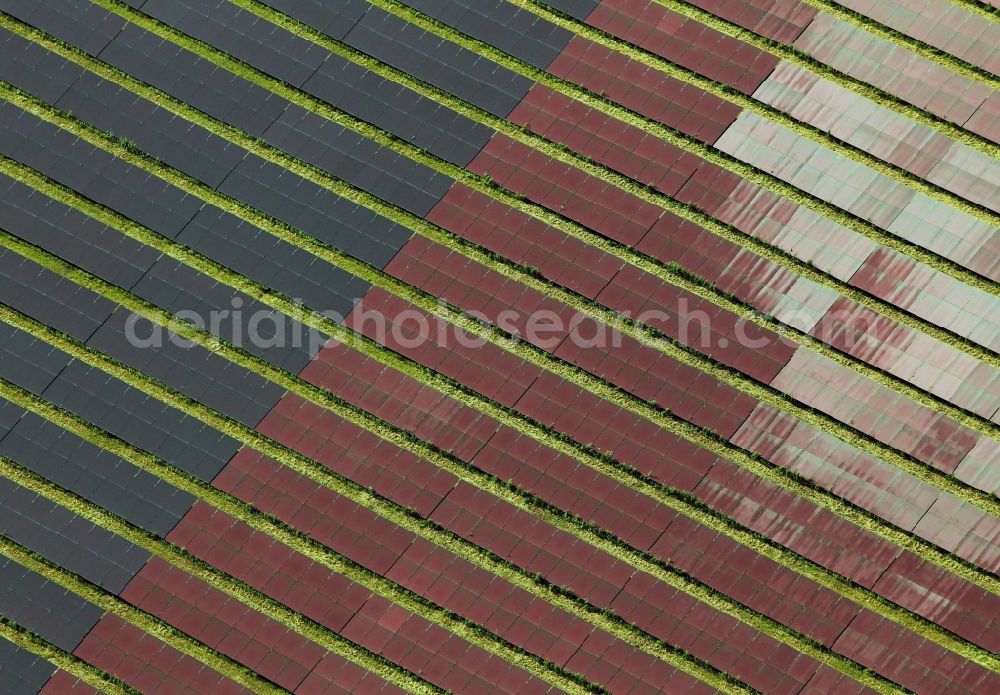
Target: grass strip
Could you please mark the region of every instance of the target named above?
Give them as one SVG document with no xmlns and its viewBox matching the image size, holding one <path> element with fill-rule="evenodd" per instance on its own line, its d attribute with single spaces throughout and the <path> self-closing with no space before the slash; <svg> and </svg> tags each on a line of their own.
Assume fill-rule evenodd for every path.
<svg viewBox="0 0 1000 695">
<path fill-rule="evenodd" d="M 0 617 L 0 637 L 50 663 L 98 691 L 110 695 L 139 695 L 137 691 L 120 680 L 82 660 L 71 653 L 65 651 L 4 617 Z"/>
<path fill-rule="evenodd" d="M 731 616 L 879 691 L 894 687 L 819 644 L 708 587 L 680 570 L 647 553 L 635 549 L 608 532 L 600 529 L 478 469 L 342 401 L 328 392 L 274 367 L 244 351 L 223 343 L 204 331 L 185 327 L 183 336 L 230 361 L 253 371 L 307 400 L 448 471 L 465 482 L 491 494 L 592 546 L 601 550 Z M 171 323 L 169 314 L 47 254 L 11 238 L 5 231 L 0 236 L 0 245 L 22 254 L 67 278 L 89 288 L 164 327 Z M 524 578 L 539 580 L 515 565 L 483 551 L 473 544 L 444 531 L 458 541 L 445 546 L 439 538 L 426 538 L 466 558 L 481 556 L 475 564 L 524 588 Z M 621 629 L 627 623 L 610 612 L 585 604 L 583 609 L 610 617 L 613 622 L 597 625 L 648 653 L 664 659 L 663 645 L 649 640 L 645 634 L 628 634 Z M 879 608 L 889 604 L 869 600 L 865 602 Z M 560 590 L 545 582 L 546 589 Z M 509 576 L 511 568 L 520 576 Z M 562 593 L 573 595 L 563 588 Z"/>
<path fill-rule="evenodd" d="M 452 307 L 445 306 L 436 298 L 315 240 L 307 235 L 222 194 L 198 181 L 124 145 L 110 136 L 58 112 L 46 104 L 3 86 L 0 96 L 50 122 L 207 202 L 217 206 L 405 300 L 435 316 L 489 341 L 543 369 L 572 381 L 605 399 L 655 422 L 663 423 L 664 411 L 607 382 L 562 361 L 541 349 L 512 339 L 494 328 L 484 325 Z M 1000 500 L 926 464 L 917 461 L 868 436 L 847 428 L 826 416 L 798 406 L 794 401 L 694 351 L 656 337 L 620 319 L 610 310 L 597 311 L 568 293 L 562 293 L 571 306 L 584 313 L 611 322 L 612 326 L 651 347 L 715 377 L 771 406 L 784 410 L 834 436 L 980 508 L 1000 516 Z M 400 213 L 393 218 L 406 226 L 412 221 Z M 672 425 L 693 425 L 673 416 Z M 331 189 L 338 193 L 347 187 L 339 183 Z M 542 290 L 554 294 L 556 290 L 543 285 Z M 357 192 L 346 191 L 358 199 Z"/>
<path fill-rule="evenodd" d="M 605 32 L 560 15 L 540 5 L 534 0 L 508 0 L 513 4 L 531 12 L 554 24 L 624 55 L 660 72 L 691 85 L 784 127 L 901 184 L 980 219 L 994 226 L 1000 226 L 1000 215 L 985 207 L 967 200 L 902 168 L 879 159 L 855 146 L 840 140 L 814 126 L 798 121 L 777 109 L 757 101 L 730 87 L 716 83 L 690 70 L 669 62 L 657 55 L 621 40 Z M 518 59 L 395 0 L 368 0 L 372 5 L 391 13 L 447 41 L 453 42 L 518 72 L 522 66 Z M 91 0 L 97 3 L 114 3 L 119 0 Z M 577 85 L 576 90 L 588 91 Z M 538 70 L 529 65 L 531 71 Z"/>
<path fill-rule="evenodd" d="M 614 459 L 602 456 L 515 413 L 487 400 L 434 372 L 415 365 L 408 360 L 321 317 L 219 266 L 215 266 L 187 250 L 139 227 L 52 183 L 24 171 L 7 171 L 28 184 L 107 223 L 114 225 L 136 240 L 152 245 L 167 255 L 208 273 L 309 326 L 326 332 L 338 339 L 356 342 L 359 349 L 368 356 L 418 379 L 442 393 L 475 405 L 480 410 L 542 443 L 574 457 L 588 465 L 605 464 Z M 895 528 L 783 469 L 777 469 L 753 456 L 704 435 L 702 444 L 783 488 L 805 497 L 890 541 L 894 542 L 988 590 L 1000 594 L 1000 587 L 992 575 L 908 533 Z M 615 464 L 619 468 L 617 477 L 635 483 L 648 481 L 627 466 Z"/>
<path fill-rule="evenodd" d="M 251 692 L 268 695 L 288 692 L 272 682 L 213 650 L 154 616 L 131 605 L 107 591 L 10 540 L 0 534 L 0 554 L 39 574 L 122 620 L 155 637 L 174 649 L 191 657 L 231 679 Z"/>
</svg>

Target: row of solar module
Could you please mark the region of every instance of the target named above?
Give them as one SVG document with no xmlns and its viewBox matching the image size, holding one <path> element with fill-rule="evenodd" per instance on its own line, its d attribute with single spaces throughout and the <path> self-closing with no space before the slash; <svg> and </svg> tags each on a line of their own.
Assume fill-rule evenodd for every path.
<svg viewBox="0 0 1000 695">
<path fill-rule="evenodd" d="M 179 23 L 196 36 L 217 38 L 240 59 L 329 103 L 389 131 L 442 158 L 461 164 L 469 162 L 489 136 L 490 131 L 432 100 L 385 79 L 348 60 L 324 50 L 318 57 L 315 45 L 225 2 L 216 5 L 164 14 L 165 18 Z M 0 7 L 18 18 L 48 32 L 210 114 L 260 138 L 288 107 L 287 101 L 226 72 L 178 46 L 163 41 L 84 0 L 56 3 L 42 3 L 2 0 Z M 99 25 L 110 22 L 121 30 L 109 49 L 89 38 L 87 24 L 76 24 L 75 17 L 101 13 Z M 399 176 L 400 181 L 424 185 L 433 178 L 429 173 L 416 176 Z M 322 60 L 304 82 L 300 63 L 315 64 L 320 56 Z M 228 27 L 238 27 L 244 37 L 239 41 L 226 41 Z M 286 46 L 278 61 L 269 47 L 276 42 Z M 52 70 L 39 71 L 34 81 L 43 86 Z M 414 173 L 406 169 L 386 172 L 392 176 Z M 347 141 L 342 151 L 350 154 L 355 145 Z M 335 142 L 326 145 L 321 152 L 337 147 Z M 66 17 L 73 17 L 74 26 L 66 26 Z M 323 132 L 323 142 L 333 137 L 330 132 Z M 31 60 L 23 66 L 32 72 Z"/>
<path fill-rule="evenodd" d="M 40 692 L 56 671 L 56 666 L 47 660 L 18 646 L 4 638 L 0 638 L 0 693 L 7 695 L 33 695 Z"/>
<path fill-rule="evenodd" d="M 664 124 L 688 134 L 817 197 L 917 245 L 922 246 L 990 278 L 1000 271 L 993 261 L 1000 238 L 999 228 L 950 204 L 934 198 L 789 129 L 684 82 L 659 74 L 654 75 L 661 84 L 658 90 L 643 90 L 643 80 L 631 75 L 638 70 L 647 76 L 658 71 L 590 40 L 574 40 L 546 70 Z M 839 101 L 857 96 L 831 84 L 830 91 L 802 80 L 795 81 L 787 70 L 770 78 L 754 94 L 764 101 L 784 106 L 791 115 L 810 118 L 828 111 L 818 123 L 834 131 L 837 137 L 904 167 L 953 192 L 993 209 L 997 204 L 996 164 L 991 158 L 963 144 L 939 136 L 925 126 L 897 119 L 876 129 L 883 137 L 873 137 L 872 124 L 892 113 L 869 100 L 846 109 Z M 437 11 L 436 19 L 448 18 L 457 28 L 480 32 L 482 27 L 474 22 L 482 5 L 473 5 L 456 15 L 428 2 L 427 9 Z M 903 125 L 917 140 L 936 139 L 939 155 L 929 166 L 914 154 L 914 148 L 898 131 Z M 696 112 L 704 113 L 712 127 L 703 127 L 700 119 L 692 118 L 681 98 L 685 90 L 693 92 Z M 494 13 L 499 22 L 521 11 L 504 0 L 495 0 Z M 656 96 L 665 89 L 679 92 L 663 106 L 656 103 Z M 495 40 L 486 33 L 476 33 L 476 37 L 490 44 Z M 984 259 L 979 251 L 985 244 L 992 252 Z"/>
</svg>

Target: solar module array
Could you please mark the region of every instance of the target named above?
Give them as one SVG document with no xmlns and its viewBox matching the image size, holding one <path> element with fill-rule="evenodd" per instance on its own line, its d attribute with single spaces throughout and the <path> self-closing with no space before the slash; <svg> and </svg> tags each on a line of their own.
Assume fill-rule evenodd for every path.
<svg viewBox="0 0 1000 695">
<path fill-rule="evenodd" d="M 12 693 L 533 692 L 998 693 L 1000 685 L 1000 26 L 995 4 L 970 0 L 344 0 L 0 0 L 0 688 Z"/>
</svg>

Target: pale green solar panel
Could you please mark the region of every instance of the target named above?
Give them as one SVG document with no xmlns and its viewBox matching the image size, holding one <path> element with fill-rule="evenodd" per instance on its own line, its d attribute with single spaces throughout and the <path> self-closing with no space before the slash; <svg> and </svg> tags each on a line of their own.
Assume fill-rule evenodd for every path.
<svg viewBox="0 0 1000 695">
<path fill-rule="evenodd" d="M 996 212 L 1000 212 L 1000 160 L 956 142 L 929 172 L 926 179 L 969 200 L 980 204 Z"/>
<path fill-rule="evenodd" d="M 962 428 L 952 420 L 826 357 L 801 348 L 771 383 L 774 388 L 896 449 L 926 462 L 956 460 L 966 453 L 961 444 L 977 434 Z M 927 433 L 932 431 L 938 434 L 930 440 Z"/>
<path fill-rule="evenodd" d="M 862 29 L 826 13 L 819 13 L 793 44 L 799 50 L 845 74 L 879 88 L 911 104 L 959 125 L 965 124 L 990 94 L 989 88 L 894 43 L 877 37 Z"/>
<path fill-rule="evenodd" d="M 796 280 L 794 284 L 779 297 L 777 302 L 770 312 L 779 321 L 804 332 L 810 332 L 839 298 L 839 294 L 830 288 L 800 277 Z"/>
<path fill-rule="evenodd" d="M 717 148 L 751 165 L 768 172 L 796 187 L 873 223 L 905 239 L 980 272 L 979 268 L 970 265 L 982 247 L 997 235 L 998 230 L 987 223 L 945 203 L 935 200 L 790 130 L 745 110 L 715 144 Z"/>
<path fill-rule="evenodd" d="M 1000 528 L 995 517 L 980 509 L 951 495 L 944 495 L 931 508 L 918 524 L 914 531 L 919 535 L 971 562 L 990 568 L 996 568 L 1000 563 Z"/>
<path fill-rule="evenodd" d="M 1000 68 L 1000 25 L 945 0 L 904 0 L 900 2 L 890 2 L 886 0 L 835 0 L 840 4 L 897 31 L 919 40 L 972 64 L 996 73 Z"/>
<path fill-rule="evenodd" d="M 986 222 L 965 212 L 937 201 L 923 194 L 916 194 L 887 228 L 891 233 L 977 271 L 983 272 L 973 264 L 981 249 L 997 236 L 998 230 Z"/>
<path fill-rule="evenodd" d="M 994 494 L 1000 491 L 1000 442 L 992 439 L 982 439 L 967 455 L 958 466 L 955 472 L 956 477 L 972 486 Z"/>
<path fill-rule="evenodd" d="M 801 475 L 816 484 L 902 528 L 911 529 L 940 494 L 938 490 L 909 474 L 867 454 L 791 416 L 764 405 L 759 405 L 730 441 L 734 444 L 753 452 L 774 451 L 768 458 L 773 463 Z M 896 504 L 892 506 L 881 505 L 887 497 L 894 498 Z"/>
</svg>

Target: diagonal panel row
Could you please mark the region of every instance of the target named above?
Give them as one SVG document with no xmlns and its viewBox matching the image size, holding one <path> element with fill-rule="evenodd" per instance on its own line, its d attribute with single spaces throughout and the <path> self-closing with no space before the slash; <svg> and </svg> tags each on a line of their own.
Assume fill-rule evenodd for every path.
<svg viewBox="0 0 1000 695">
<path fill-rule="evenodd" d="M 996 123 L 995 105 L 1000 105 L 1000 94 L 979 82 L 826 12 L 813 13 L 810 7 L 802 6 L 804 16 L 812 16 L 811 20 L 796 29 L 799 33 L 754 24 L 752 19 L 727 12 L 726 6 L 714 7 L 694 2 L 698 6 L 763 36 L 795 48 L 844 74 L 872 85 L 908 103 L 995 142 L 1000 141 L 1000 124 Z M 661 0 L 605 0 L 580 4 L 572 0 L 543 0 L 546 4 L 576 19 L 749 95 L 753 95 L 778 64 L 778 58 L 669 9 Z M 798 69 L 782 61 L 784 71 L 799 73 Z M 754 4 L 742 3 L 744 10 L 751 10 Z M 827 80 L 819 80 L 828 88 L 833 87 Z M 806 78 L 816 83 L 818 74 Z"/>
<path fill-rule="evenodd" d="M 972 257 L 968 244 L 997 242 L 997 229 L 984 220 L 931 197 L 830 149 L 811 139 L 691 85 L 579 35 L 574 35 L 560 55 L 545 69 L 549 73 L 601 95 L 644 116 L 678 130 L 902 238 L 969 267 Z M 950 187 L 974 192 L 973 198 L 995 204 L 987 171 L 994 161 L 955 142 L 948 148 L 956 148 L 954 165 L 945 157 L 938 179 Z M 491 35 L 484 34 L 470 9 L 461 18 L 446 17 L 452 26 L 502 50 Z M 857 145 L 872 150 L 867 133 L 859 131 L 851 116 L 844 116 L 836 134 L 851 141 L 857 132 Z M 510 18 L 522 11 L 504 0 L 493 3 L 498 21 Z M 951 230 L 958 225 L 972 230 L 958 241 Z M 983 171 L 983 184 L 967 184 L 962 181 Z M 821 115 L 819 110 L 803 109 L 800 114 Z M 967 160 L 971 165 L 964 173 L 956 170 Z M 819 183 L 838 182 L 833 190 Z M 776 91 L 765 83 L 758 90 Z M 885 143 L 886 152 L 894 151 L 892 143 Z M 426 11 L 436 10 L 434 3 L 427 3 Z M 445 15 L 439 11 L 433 18 L 441 20 Z M 972 268 L 983 274 L 983 267 Z M 818 182 L 816 172 L 823 173 Z M 420 5 L 422 1 L 404 4 Z"/>
</svg>

